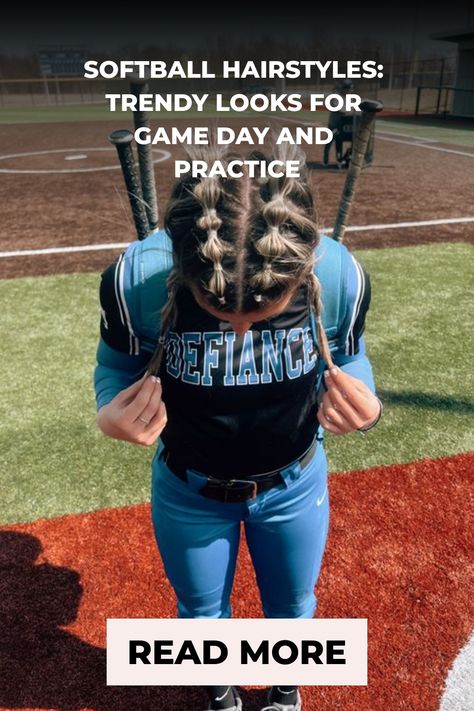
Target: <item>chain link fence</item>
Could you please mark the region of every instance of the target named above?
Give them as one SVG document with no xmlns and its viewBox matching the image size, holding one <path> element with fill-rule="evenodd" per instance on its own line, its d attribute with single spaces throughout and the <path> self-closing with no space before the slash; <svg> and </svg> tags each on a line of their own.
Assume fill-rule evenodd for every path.
<svg viewBox="0 0 474 711">
<path fill-rule="evenodd" d="M 460 101 L 453 101 L 458 91 L 454 86 L 456 77 L 456 57 L 451 58 L 419 59 L 408 61 L 394 61 L 384 64 L 384 77 L 372 80 L 354 80 L 354 91 L 365 98 L 376 98 L 382 100 L 386 110 L 413 113 L 437 113 L 446 116 L 452 112 L 454 105 L 460 105 Z M 0 79 L 0 107 L 20 108 L 62 105 L 105 104 L 104 94 L 128 92 L 128 82 L 124 80 L 87 79 L 80 77 L 53 77 L 23 79 Z M 192 80 L 158 80 L 150 82 L 150 93 L 193 93 L 211 93 L 221 92 L 227 95 L 239 92 L 267 92 L 285 93 L 300 92 L 304 94 L 315 92 L 331 93 L 336 85 L 334 81 L 274 81 L 236 80 L 217 78 L 210 80 L 199 80 L 199 84 Z"/>
</svg>

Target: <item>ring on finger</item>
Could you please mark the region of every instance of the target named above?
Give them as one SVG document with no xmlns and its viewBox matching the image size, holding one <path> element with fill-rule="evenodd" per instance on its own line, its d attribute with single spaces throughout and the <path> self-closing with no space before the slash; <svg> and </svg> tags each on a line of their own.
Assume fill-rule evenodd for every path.
<svg viewBox="0 0 474 711">
<path fill-rule="evenodd" d="M 140 416 L 139 415 L 138 420 L 139 420 L 144 423 L 144 424 L 148 426 L 150 422 L 151 421 L 147 419 Z"/>
</svg>

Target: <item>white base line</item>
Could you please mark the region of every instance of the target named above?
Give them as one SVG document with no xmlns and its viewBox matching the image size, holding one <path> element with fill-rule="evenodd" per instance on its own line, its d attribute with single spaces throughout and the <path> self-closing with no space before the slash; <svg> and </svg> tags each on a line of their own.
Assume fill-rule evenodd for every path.
<svg viewBox="0 0 474 711">
<path fill-rule="evenodd" d="M 427 138 L 418 136 L 399 133 L 388 130 L 384 131 L 383 122 L 377 123 L 375 138 L 378 140 L 393 142 L 415 147 L 419 147 L 437 151 L 455 154 L 474 158 L 474 152 L 470 152 L 440 147 L 431 145 L 433 143 L 443 142 L 436 139 Z M 289 117 L 284 119 L 285 123 L 294 123 L 309 126 L 326 126 L 320 121 L 313 121 L 305 119 L 297 119 Z M 399 138 L 392 138 L 389 136 L 404 136 L 412 140 L 402 140 Z M 270 114 L 272 117 L 279 118 L 279 116 L 274 114 Z"/>
<path fill-rule="evenodd" d="M 399 139 L 393 138 L 389 138 L 386 134 L 382 136 L 376 133 L 376 139 L 384 141 L 393 142 L 411 146 L 418 148 L 423 148 L 436 151 L 455 154 L 464 156 L 474 158 L 474 152 L 469 152 L 458 150 L 445 148 L 419 142 L 422 139 L 417 139 L 415 136 L 413 141 L 407 141 Z"/>
<path fill-rule="evenodd" d="M 376 135 L 379 136 L 381 134 L 389 136 L 395 136 L 410 139 L 410 144 L 414 141 L 425 143 L 435 143 L 440 142 L 436 139 L 402 133 L 397 132 L 389 130 L 383 130 L 385 123 L 382 124 L 378 123 L 376 131 L 377 131 Z"/>
<path fill-rule="evenodd" d="M 121 249 L 125 249 L 130 243 L 125 241 L 124 243 L 111 243 L 86 245 L 63 247 L 58 247 L 0 252 L 0 258 L 20 257 L 53 254 L 60 254 Z M 435 226 L 437 225 L 458 224 L 474 223 L 474 216 L 470 217 L 462 217 L 406 222 L 364 225 L 354 225 L 346 227 L 346 232 L 353 232 L 374 231 L 403 228 Z M 321 230 L 322 233 L 331 233 L 333 228 L 328 227 Z"/>
<path fill-rule="evenodd" d="M 349 226 L 346 228 L 346 232 L 356 232 L 391 229 L 415 227 L 421 227 L 441 225 L 452 224 L 457 224 L 474 223 L 474 217 L 461 217 L 459 218 L 450 218 L 419 221 L 378 224 L 355 226 Z M 332 228 L 323 228 L 322 232 L 333 232 Z"/>
<path fill-rule="evenodd" d="M 32 249 L 14 251 L 4 252 L 0 252 L 0 258 L 16 257 L 21 256 L 30 256 L 54 254 L 59 254 L 106 250 L 124 249 L 131 243 L 125 242 L 127 243 L 113 243 L 75 246 L 54 248 Z"/>
</svg>

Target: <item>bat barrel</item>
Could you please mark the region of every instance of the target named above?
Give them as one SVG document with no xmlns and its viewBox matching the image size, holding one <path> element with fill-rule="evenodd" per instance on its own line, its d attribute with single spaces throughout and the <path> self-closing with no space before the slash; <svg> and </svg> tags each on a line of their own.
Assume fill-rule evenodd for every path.
<svg viewBox="0 0 474 711">
<path fill-rule="evenodd" d="M 353 141 L 352 151 L 350 164 L 345 181 L 332 236 L 337 241 L 342 241 L 343 239 L 349 213 L 355 191 L 356 183 L 363 167 L 367 146 L 369 142 L 376 114 L 383 109 L 383 104 L 379 101 L 366 100 L 360 103 L 362 112 L 358 126 L 357 133 Z"/>
<path fill-rule="evenodd" d="M 140 175 L 142 190 L 149 227 L 149 231 L 154 231 L 158 226 L 158 209 L 152 150 L 151 144 L 137 144 Z M 132 94 L 138 98 L 141 93 L 148 91 L 148 85 L 146 80 L 134 79 L 130 82 L 130 87 Z M 146 112 L 138 110 L 133 112 L 135 130 L 142 127 L 149 127 L 149 118 Z"/>
<path fill-rule="evenodd" d="M 109 141 L 116 147 L 125 183 L 138 238 L 140 240 L 144 239 L 150 231 L 139 178 L 135 165 L 132 147 L 133 134 L 128 129 L 121 129 L 115 131 L 109 135 Z"/>
</svg>

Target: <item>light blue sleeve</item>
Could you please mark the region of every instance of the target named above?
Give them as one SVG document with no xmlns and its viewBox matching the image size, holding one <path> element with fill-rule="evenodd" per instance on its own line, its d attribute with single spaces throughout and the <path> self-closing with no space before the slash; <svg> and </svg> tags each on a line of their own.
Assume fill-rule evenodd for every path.
<svg viewBox="0 0 474 711">
<path fill-rule="evenodd" d="M 104 340 L 100 338 L 96 356 L 97 362 L 94 372 L 94 384 L 97 410 L 108 403 L 122 390 L 128 387 L 138 380 L 145 373 L 150 357 L 150 353 L 141 353 L 137 355 L 131 355 L 117 351 L 106 344 Z"/>
<path fill-rule="evenodd" d="M 337 349 L 333 354 L 333 360 L 343 371 L 361 380 L 375 393 L 375 387 L 374 378 L 371 364 L 366 353 L 365 340 L 363 335 L 365 328 L 366 316 L 369 309 L 371 298 L 371 287 L 369 275 L 363 267 L 350 252 L 345 262 L 344 279 L 345 307 L 344 318 L 340 328 Z"/>
<path fill-rule="evenodd" d="M 359 350 L 357 354 L 351 356 L 339 351 L 333 355 L 334 363 L 340 367 L 343 371 L 363 381 L 369 387 L 372 392 L 376 391 L 372 367 L 369 359 L 366 354 L 365 345 L 365 339 L 362 335 L 359 339 Z"/>
<path fill-rule="evenodd" d="M 375 395 L 376 391 L 372 366 L 367 354 L 364 334 L 366 315 L 370 305 L 371 295 L 370 276 L 353 256 L 347 251 L 343 281 L 343 291 L 345 304 L 344 317 L 338 329 L 337 344 L 331 351 L 333 362 L 343 371 L 365 383 Z M 323 376 L 320 380 L 319 399 L 326 389 Z M 318 437 L 323 440 L 324 430 L 320 424 L 318 431 Z"/>
<path fill-rule="evenodd" d="M 134 307 L 136 299 L 134 291 L 134 265 L 138 247 L 137 243 L 132 243 L 123 254 L 101 274 L 100 301 L 101 310 L 100 335 L 96 357 L 96 364 L 93 377 L 97 409 L 109 403 L 119 392 L 128 387 L 144 374 L 151 353 L 143 353 L 141 339 L 136 330 Z"/>
<path fill-rule="evenodd" d="M 93 380 L 97 407 L 99 409 L 110 402 L 118 393 L 138 380 L 145 372 L 155 349 L 158 336 L 160 311 L 167 298 L 167 278 L 173 263 L 171 242 L 165 230 L 160 230 L 141 242 L 137 241 L 131 243 L 118 259 L 103 272 L 100 289 L 101 318 L 100 333 Z"/>
</svg>

